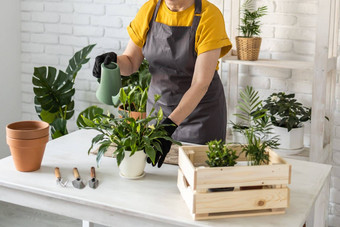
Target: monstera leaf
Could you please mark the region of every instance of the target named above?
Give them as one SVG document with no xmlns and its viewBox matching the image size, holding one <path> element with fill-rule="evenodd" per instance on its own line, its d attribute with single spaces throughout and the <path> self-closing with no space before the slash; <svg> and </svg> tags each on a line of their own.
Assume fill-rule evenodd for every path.
<svg viewBox="0 0 340 227">
<path fill-rule="evenodd" d="M 89 45 L 76 53 L 70 60 L 66 72 L 49 66 L 38 67 L 34 68 L 34 72 L 32 80 L 35 97 L 34 99 L 35 109 L 39 117 L 44 121 L 48 122 L 51 126 L 52 136 L 53 134 L 59 135 L 64 135 L 68 133 L 66 125 L 67 121 L 74 115 L 74 108 L 75 104 L 73 98 L 75 93 L 74 84 L 76 76 L 83 64 L 86 64 L 89 60 L 87 56 L 91 51 L 95 45 Z"/>
<path fill-rule="evenodd" d="M 72 98 L 75 92 L 74 85 L 70 80 L 68 80 L 67 74 L 62 71 L 59 71 L 58 74 L 56 69 L 52 67 L 40 67 L 38 68 L 34 68 L 34 75 L 32 81 L 34 86 L 35 100 L 36 110 L 42 119 L 46 115 L 50 118 L 52 114 L 53 115 L 64 119 L 68 119 L 72 116 L 74 112 L 73 108 L 74 106 L 74 102 Z M 54 121 L 54 119 L 45 120 L 50 123 Z M 42 117 L 41 113 L 44 109 L 44 114 Z M 49 114 L 48 115 L 46 112 L 46 110 Z"/>
<path fill-rule="evenodd" d="M 79 128 L 83 128 L 87 127 L 87 125 L 84 121 L 84 116 L 87 119 L 93 120 L 96 116 L 103 114 L 103 109 L 96 106 L 90 106 L 79 114 L 77 120 L 77 125 Z"/>
<path fill-rule="evenodd" d="M 75 55 L 69 60 L 69 64 L 66 70 L 66 72 L 70 80 L 74 82 L 77 74 L 80 69 L 81 69 L 82 65 L 87 63 L 90 59 L 91 58 L 87 58 L 88 54 L 91 52 L 95 45 L 96 44 L 92 44 L 75 53 Z"/>
</svg>

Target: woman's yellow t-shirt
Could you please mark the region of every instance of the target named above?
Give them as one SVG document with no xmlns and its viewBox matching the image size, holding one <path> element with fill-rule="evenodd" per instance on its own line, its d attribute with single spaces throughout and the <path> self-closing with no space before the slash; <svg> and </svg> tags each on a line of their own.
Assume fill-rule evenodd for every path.
<svg viewBox="0 0 340 227">
<path fill-rule="evenodd" d="M 221 48 L 221 52 L 220 57 L 223 57 L 231 49 L 232 45 L 226 33 L 224 21 L 223 17 L 219 9 L 214 5 L 206 0 L 202 0 L 202 5 L 201 18 L 196 32 L 195 41 L 195 50 L 198 55 L 207 51 L 219 48 Z M 150 0 L 141 7 L 133 21 L 130 24 L 127 29 L 130 37 L 135 44 L 141 48 L 144 46 L 149 28 L 149 24 L 152 18 L 158 0 Z M 168 9 L 164 0 L 162 0 L 156 19 L 157 22 L 171 26 L 191 26 L 193 22 L 195 6 L 194 4 L 183 11 L 178 12 L 174 12 Z"/>
</svg>

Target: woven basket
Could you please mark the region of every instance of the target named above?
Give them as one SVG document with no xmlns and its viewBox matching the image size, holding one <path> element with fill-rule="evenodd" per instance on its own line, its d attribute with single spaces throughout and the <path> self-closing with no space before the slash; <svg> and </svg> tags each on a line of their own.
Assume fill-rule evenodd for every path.
<svg viewBox="0 0 340 227">
<path fill-rule="evenodd" d="M 236 39 L 237 55 L 239 60 L 244 60 L 253 61 L 258 60 L 262 38 L 258 37 L 252 37 L 250 38 L 237 36 Z"/>
</svg>

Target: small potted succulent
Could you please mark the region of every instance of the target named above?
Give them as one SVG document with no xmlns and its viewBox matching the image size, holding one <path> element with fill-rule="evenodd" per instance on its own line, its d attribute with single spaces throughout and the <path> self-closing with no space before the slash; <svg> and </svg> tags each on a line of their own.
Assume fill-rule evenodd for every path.
<svg viewBox="0 0 340 227">
<path fill-rule="evenodd" d="M 267 109 L 272 123 L 274 126 L 274 133 L 280 136 L 281 146 L 280 144 L 279 148 L 292 150 L 295 149 L 302 149 L 304 146 L 304 127 L 303 123 L 309 121 L 311 118 L 311 108 L 306 107 L 295 99 L 295 94 L 286 94 L 282 92 L 271 94 L 265 101 L 264 99 L 265 104 L 263 108 Z"/>
<path fill-rule="evenodd" d="M 237 56 L 239 60 L 249 60 L 253 61 L 258 59 L 262 38 L 257 36 L 261 33 L 260 28 L 261 24 L 259 19 L 264 16 L 267 12 L 267 6 L 263 6 L 255 9 L 254 4 L 254 0 L 246 0 L 242 6 L 241 9 L 242 14 L 241 19 L 241 23 L 239 29 L 242 35 L 236 37 Z"/>
<path fill-rule="evenodd" d="M 137 179 L 144 176 L 144 170 L 146 163 L 146 158 L 149 157 L 152 162 L 155 163 L 155 157 L 157 152 L 162 152 L 160 140 L 167 140 L 179 145 L 182 145 L 170 137 L 168 137 L 163 124 L 159 124 L 163 118 L 163 113 L 161 108 L 154 117 L 153 115 L 155 108 L 153 107 L 149 115 L 147 115 L 145 119 L 136 119 L 128 116 L 120 118 L 110 114 L 100 114 L 101 110 L 90 119 L 83 115 L 82 120 L 81 128 L 90 129 L 95 129 L 101 133 L 93 138 L 91 147 L 89 149 L 89 153 L 95 144 L 100 144 L 97 156 L 97 163 L 99 164 L 101 158 L 110 146 L 115 146 L 116 150 L 114 151 L 120 171 L 121 177 L 131 179 Z M 155 95 L 155 103 L 160 99 L 160 95 Z M 155 124 L 149 125 L 151 121 L 155 121 Z"/>
<path fill-rule="evenodd" d="M 211 167 L 222 167 L 233 166 L 238 162 L 236 161 L 239 157 L 236 151 L 229 147 L 225 145 L 225 143 L 221 140 L 212 140 L 214 141 L 210 141 L 207 143 L 208 147 L 207 156 L 206 164 L 207 164 Z M 210 191 L 230 191 L 234 190 L 234 187 L 228 187 L 226 188 L 220 188 L 210 189 Z"/>
</svg>

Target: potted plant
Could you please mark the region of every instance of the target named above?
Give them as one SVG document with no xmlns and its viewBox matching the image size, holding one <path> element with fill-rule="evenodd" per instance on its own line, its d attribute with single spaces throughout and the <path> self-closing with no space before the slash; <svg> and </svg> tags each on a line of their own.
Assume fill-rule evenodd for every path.
<svg viewBox="0 0 340 227">
<path fill-rule="evenodd" d="M 144 119 L 135 119 L 131 117 L 126 117 L 118 118 L 111 114 L 104 115 L 99 113 L 91 119 L 82 116 L 84 125 L 82 127 L 86 129 L 95 129 L 101 133 L 93 138 L 91 146 L 88 151 L 90 152 L 95 144 L 100 144 L 97 156 L 97 164 L 99 164 L 101 158 L 111 145 L 116 147 L 115 154 L 120 171 L 120 175 L 125 178 L 132 179 L 136 179 L 144 176 L 144 169 L 146 162 L 146 157 L 149 157 L 154 164 L 155 160 L 156 152 L 162 152 L 160 141 L 163 140 L 167 140 L 179 145 L 182 145 L 170 137 L 168 137 L 163 124 L 159 124 L 163 117 L 163 113 L 161 108 L 154 117 L 152 114 L 155 110 L 154 105 L 151 111 Z M 155 95 L 155 104 L 160 98 L 160 96 Z M 155 124 L 149 125 L 150 121 L 155 121 Z"/>
<path fill-rule="evenodd" d="M 263 6 L 255 9 L 253 0 L 246 0 L 244 4 L 242 5 L 241 10 L 243 15 L 241 18 L 241 26 L 240 24 L 239 29 L 242 35 L 236 37 L 237 56 L 239 60 L 249 60 L 253 61 L 258 59 L 262 38 L 257 36 L 260 34 L 260 18 L 267 14 L 267 6 Z"/>
<path fill-rule="evenodd" d="M 149 65 L 146 59 L 144 59 L 138 70 L 138 71 L 127 77 L 122 77 L 122 87 L 118 95 L 113 97 L 113 102 L 115 107 L 118 107 L 120 114 L 125 115 L 124 112 L 130 112 L 130 117 L 141 118 L 146 118 L 146 112 L 147 94 L 149 86 L 151 79 L 151 75 L 149 71 Z"/>
<path fill-rule="evenodd" d="M 263 107 L 267 109 L 270 116 L 271 121 L 274 126 L 274 133 L 280 136 L 281 145 L 278 148 L 287 149 L 294 149 L 301 150 L 304 146 L 304 128 L 303 123 L 311 119 L 311 108 L 306 107 L 295 99 L 295 94 L 286 94 L 282 92 L 271 94 L 265 101 L 264 99 L 265 104 Z"/>
<path fill-rule="evenodd" d="M 65 71 L 59 70 L 51 66 L 35 67 L 32 82 L 34 86 L 33 90 L 35 95 L 34 99 L 35 109 L 40 119 L 50 124 L 52 139 L 68 134 L 67 125 L 67 120 L 71 119 L 74 114 L 74 109 L 75 103 L 73 97 L 75 93 L 75 79 L 83 64 L 87 64 L 90 59 L 86 57 L 91 52 L 95 45 L 90 45 L 75 53 L 75 55 L 69 60 L 69 64 Z"/>
<path fill-rule="evenodd" d="M 210 141 L 207 143 L 208 147 L 207 156 L 206 164 L 207 164 L 211 167 L 222 167 L 233 166 L 237 163 L 236 161 L 239 157 L 236 153 L 236 151 L 229 147 L 225 145 L 225 143 L 221 140 L 212 140 L 214 141 Z M 228 187 L 224 188 L 218 188 L 210 189 L 210 191 L 233 191 L 235 187 Z"/>
<path fill-rule="evenodd" d="M 240 111 L 236 114 L 234 114 L 237 118 L 237 123 L 231 122 L 233 130 L 233 142 L 244 144 L 248 142 L 247 141 L 244 135 L 243 131 L 250 128 L 256 123 L 260 123 L 259 119 L 260 119 L 266 115 L 266 110 L 262 108 L 262 101 L 259 97 L 258 92 L 251 87 L 247 86 L 244 90 L 240 91 L 240 98 L 236 108 Z"/>
</svg>

